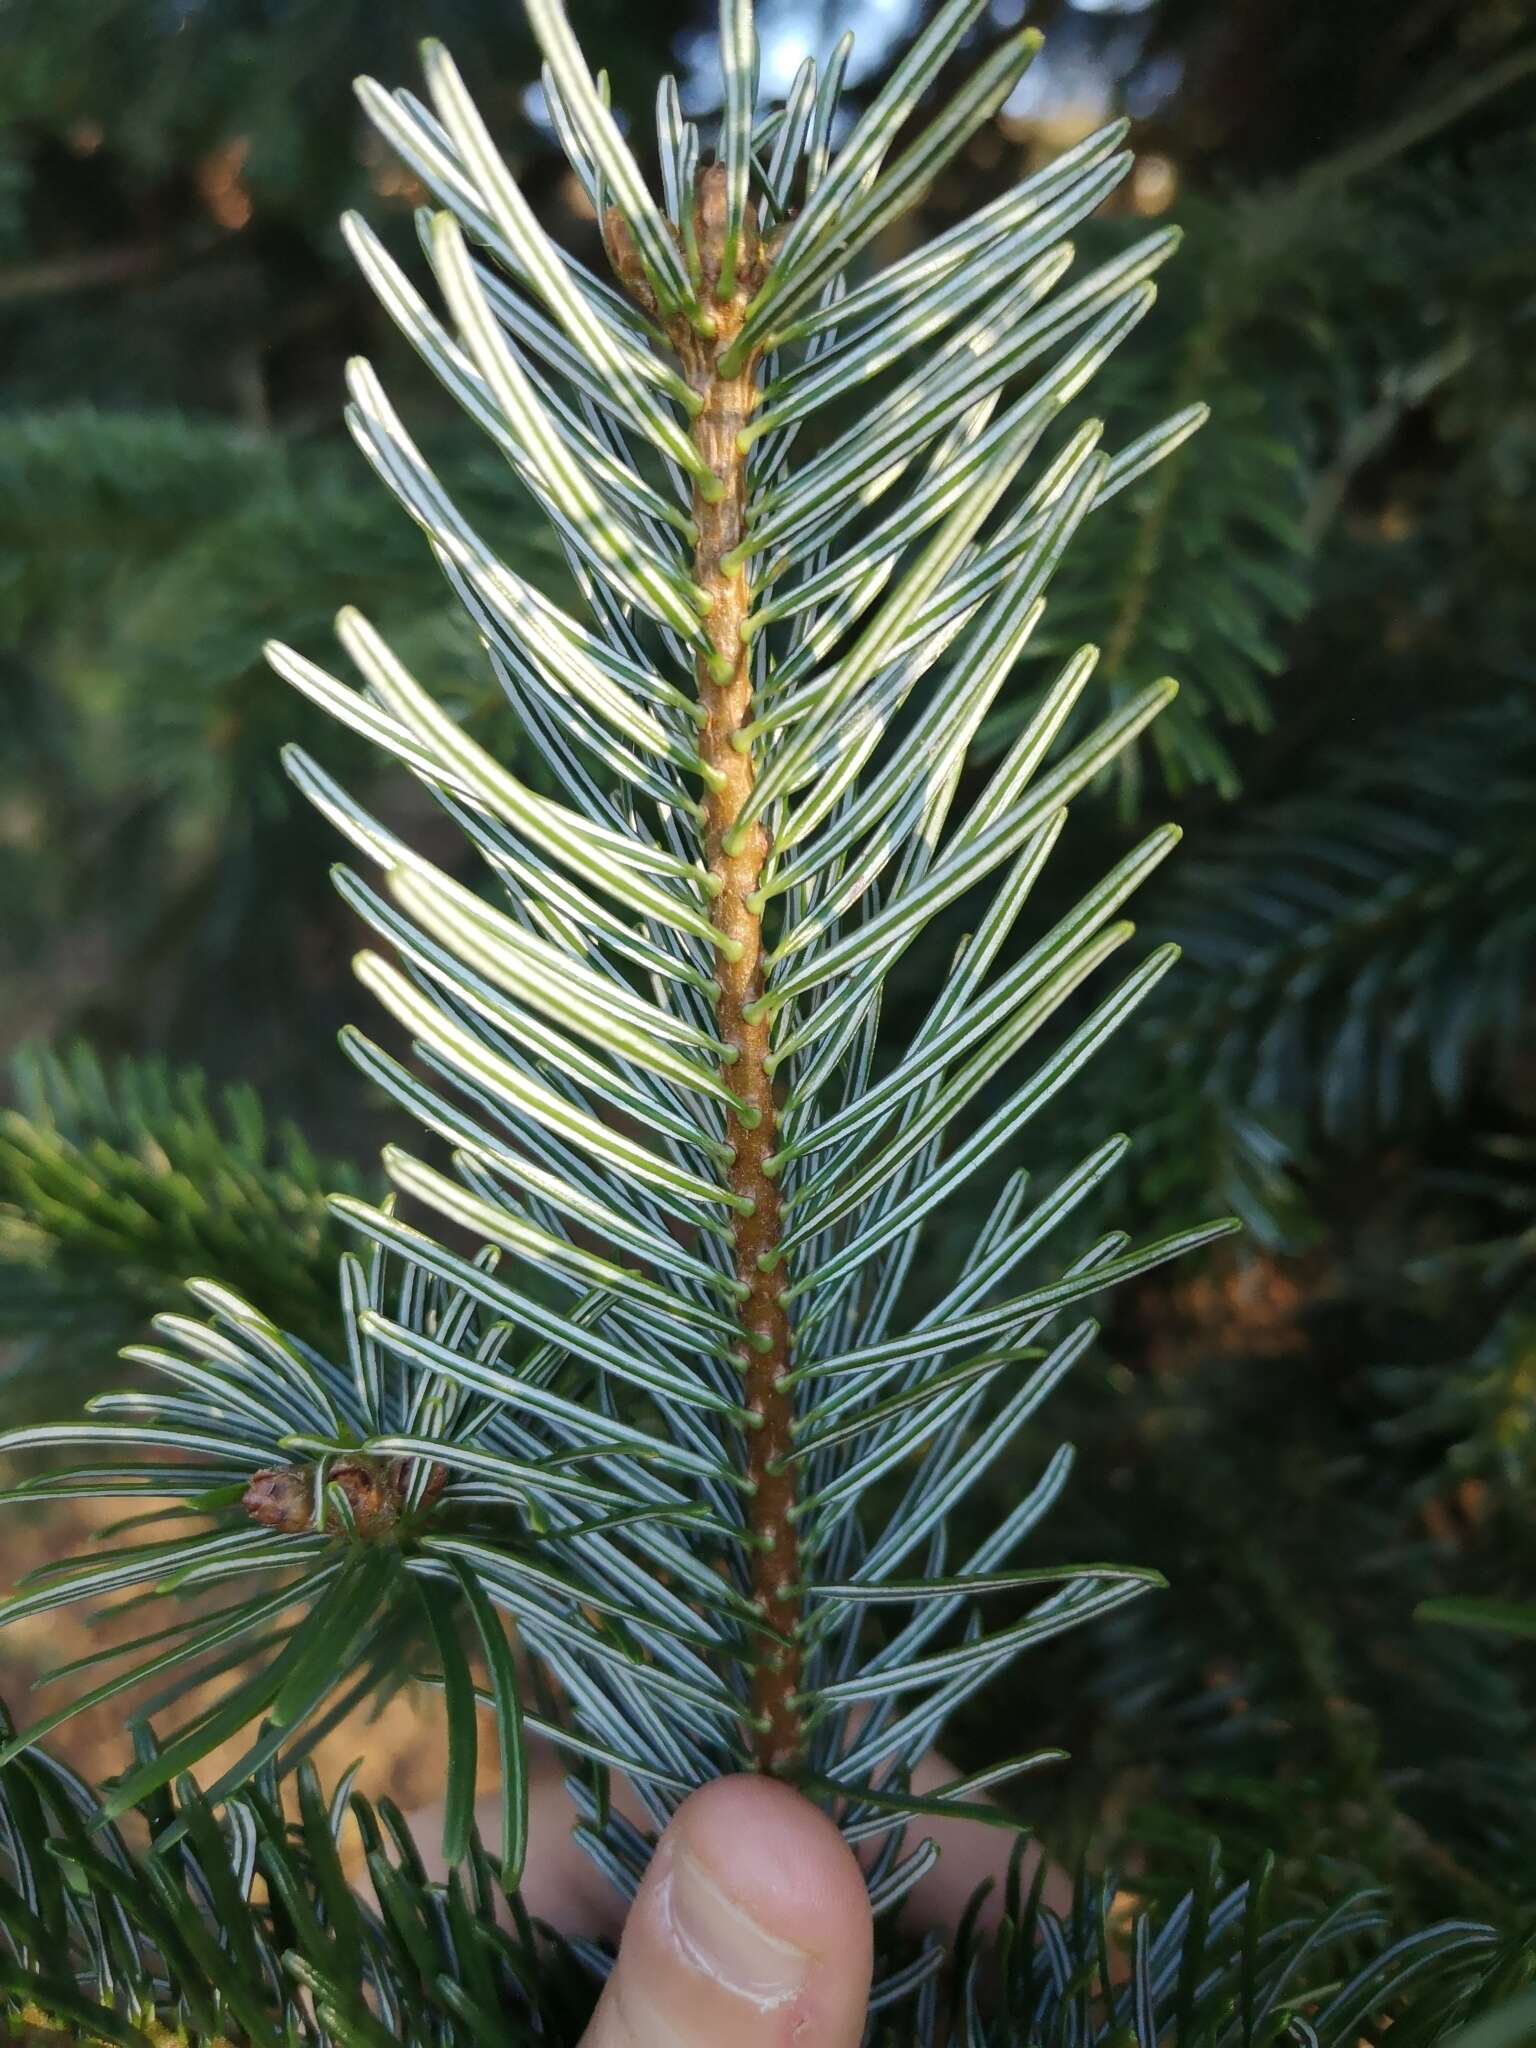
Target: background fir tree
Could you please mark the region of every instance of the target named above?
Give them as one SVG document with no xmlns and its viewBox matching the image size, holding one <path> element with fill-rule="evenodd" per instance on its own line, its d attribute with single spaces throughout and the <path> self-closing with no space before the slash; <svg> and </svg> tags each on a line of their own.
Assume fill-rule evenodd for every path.
<svg viewBox="0 0 1536 2048">
<path fill-rule="evenodd" d="M 1189 678 L 1168 742 L 1104 795 L 1096 860 L 1169 777 L 1198 850 L 1146 918 L 1187 945 L 1184 982 L 1093 1116 L 1162 1127 L 1146 1204 L 1236 1205 L 1263 1251 L 1120 1312 L 1068 1432 L 1116 1481 L 1073 1507 L 1086 1549 L 1162 1564 L 1179 1608 L 1060 1661 L 1053 1688 L 1084 1764 L 1071 1820 L 1104 1840 L 1224 1837 L 1282 1849 L 1281 1879 L 1316 1888 L 1364 1866 L 1454 1906 L 1519 1911 L 1527 1875 L 1530 1651 L 1413 1622 L 1419 1601 L 1444 1592 L 1528 1594 L 1530 1097 L 1519 1032 L 1529 1018 L 1530 424 L 1530 23 L 1519 8 L 1305 8 L 1288 14 L 1163 3 L 1132 19 L 1056 10 L 1053 89 L 1017 130 L 984 133 L 927 204 L 939 227 L 997 188 L 1087 81 L 1130 106 L 1155 164 L 1130 204 L 1175 209 L 1189 236 L 1117 402 L 1151 404 L 1198 387 L 1221 421 L 1084 538 L 1058 589 L 1062 633 L 1099 633 L 1126 688 L 1170 668 Z M 397 205 L 401 254 L 411 198 L 341 110 L 353 69 L 385 66 L 376 25 L 293 7 L 234 32 L 227 12 L 194 12 L 174 52 L 147 11 L 141 39 L 14 8 L 5 258 L 11 731 L 4 832 L 15 1035 L 91 1030 L 104 1044 L 253 1077 L 332 1148 L 369 1157 L 378 1117 L 312 1049 L 344 1012 L 343 935 L 323 892 L 327 845 L 272 775 L 274 742 L 301 730 L 256 670 L 253 645 L 274 624 L 304 644 L 382 563 L 379 618 L 412 654 L 454 631 L 430 565 L 329 431 L 342 358 L 383 345 L 329 227 L 341 204 Z M 478 76 L 511 82 L 503 114 L 547 215 L 577 236 L 546 131 L 515 122 L 532 61 L 513 18 L 463 7 L 436 21 Z M 594 13 L 618 97 L 699 23 Z M 93 1294 L 141 1314 L 141 1255 L 80 1229 Z M 10 1148 L 18 1287 L 36 1288 L 39 1191 Z M 1234 1571 L 1231 1526 L 1266 1502 L 1252 1570 Z M 549 573 L 531 526 L 513 547 L 527 575 Z M 913 960 L 904 1000 L 921 1003 L 938 963 Z M 421 11 L 392 24 L 402 76 Z M 1022 689 L 992 730 L 1000 746 L 1030 702 Z M 1106 251 L 1146 225 L 1106 217 Z M 1085 1751 L 1084 1681 L 1103 1703 Z M 316 503 L 335 544 L 305 545 Z"/>
</svg>

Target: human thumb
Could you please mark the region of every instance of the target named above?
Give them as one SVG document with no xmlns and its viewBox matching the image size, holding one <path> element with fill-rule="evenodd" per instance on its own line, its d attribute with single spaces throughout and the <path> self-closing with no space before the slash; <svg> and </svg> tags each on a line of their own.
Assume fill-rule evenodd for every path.
<svg viewBox="0 0 1536 2048">
<path fill-rule="evenodd" d="M 768 1779 L 742 1776 L 718 1781 L 696 1792 L 680 1807 L 660 1842 L 626 1921 L 617 1960 L 581 2048 L 856 2048 L 863 2034 L 872 1965 L 872 1924 L 865 1886 L 857 1861 L 827 1817 L 788 1787 Z"/>
</svg>

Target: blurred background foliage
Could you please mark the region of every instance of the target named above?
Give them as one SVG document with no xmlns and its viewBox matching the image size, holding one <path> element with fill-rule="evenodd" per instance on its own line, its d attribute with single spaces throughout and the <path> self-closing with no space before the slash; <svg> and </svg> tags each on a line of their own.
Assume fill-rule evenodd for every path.
<svg viewBox="0 0 1536 2048">
<path fill-rule="evenodd" d="M 1235 1205 L 1250 1227 L 1238 1251 L 1158 1281 L 1116 1308 L 1098 1355 L 1045 1421 L 1079 1447 L 1078 1482 L 1048 1535 L 1053 1554 L 1125 1556 L 1166 1570 L 1174 1590 L 1094 1639 L 1061 1647 L 961 1737 L 990 1752 L 1001 1721 L 1076 1752 L 1040 1811 L 1053 1847 L 1114 1857 L 1141 1888 L 1180 1890 L 1217 1832 L 1239 1868 L 1272 1846 L 1282 1886 L 1325 1895 L 1365 1875 L 1391 1880 L 1408 1908 L 1526 1917 L 1536 1899 L 1536 1646 L 1525 1633 L 1418 1618 L 1536 1593 L 1536 1067 L 1530 1036 L 1536 920 L 1536 237 L 1536 11 L 1524 0 L 1047 0 L 1047 51 L 1006 113 L 926 202 L 938 227 L 1118 110 L 1144 154 L 1126 195 L 1081 238 L 1109 248 L 1165 214 L 1187 230 L 1157 311 L 1106 396 L 1115 441 L 1195 396 L 1212 402 L 1213 425 L 1086 527 L 1055 591 L 1039 651 L 1097 640 L 1110 693 L 1174 672 L 1185 692 L 1134 770 L 1079 810 L 1065 840 L 1086 875 L 1172 810 L 1191 841 L 1143 903 L 1143 936 L 1179 938 L 1187 958 L 1136 1037 L 1020 1141 L 1044 1174 L 1109 1125 L 1139 1134 L 1112 1213 L 1168 1226 Z M 517 10 L 497 0 L 13 0 L 0 11 L 0 947 L 15 1104 L 0 1132 L 0 1332 L 8 1341 L 7 1402 L 73 1404 L 190 1271 L 217 1274 L 324 1342 L 335 1248 L 321 1192 L 369 1173 L 380 1117 L 330 1042 L 349 1007 L 350 931 L 326 881 L 333 843 L 281 777 L 278 744 L 306 738 L 392 821 L 434 832 L 427 809 L 266 674 L 258 645 L 273 630 L 323 660 L 335 607 L 359 600 L 468 718 L 494 726 L 498 707 L 425 549 L 366 473 L 339 426 L 344 359 L 371 354 L 508 557 L 553 575 L 527 511 L 401 350 L 344 257 L 335 216 L 359 204 L 408 258 L 419 191 L 365 131 L 349 92 L 355 71 L 408 79 L 422 32 L 450 43 L 542 213 L 589 254 L 593 234 L 550 143 Z M 617 104 L 644 110 L 663 64 L 691 66 L 711 23 L 696 0 L 580 0 L 584 39 L 607 58 Z M 760 0 L 767 85 L 851 18 L 862 93 L 910 24 L 913 0 Z M 1033 684 L 1026 666 L 991 728 L 1002 745 Z M 913 1002 L 944 968 L 928 956 L 905 970 Z"/>
</svg>

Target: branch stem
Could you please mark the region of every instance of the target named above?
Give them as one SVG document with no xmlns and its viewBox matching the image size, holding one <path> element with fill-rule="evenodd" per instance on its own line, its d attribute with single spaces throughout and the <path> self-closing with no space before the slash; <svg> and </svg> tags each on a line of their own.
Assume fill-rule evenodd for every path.
<svg viewBox="0 0 1536 2048">
<path fill-rule="evenodd" d="M 742 630 L 750 604 L 748 568 L 723 563 L 745 534 L 747 459 L 736 443 L 756 400 L 756 365 L 749 361 L 734 378 L 718 374 L 718 355 L 733 337 L 729 306 L 716 311 L 720 335 L 690 350 L 689 374 L 704 403 L 692 427 L 693 438 L 722 491 L 712 503 L 695 493 L 695 577 L 713 600 L 707 623 L 713 657 L 698 662 L 699 691 L 710 717 L 700 737 L 700 754 L 720 779 L 706 794 L 706 855 L 710 872 L 723 884 L 710 915 L 739 956 L 717 959 L 717 1034 L 740 1054 L 730 1070 L 732 1087 L 757 1115 L 750 1126 L 732 1111 L 725 1136 L 736 1154 L 730 1173 L 733 1193 L 750 1198 L 754 1207 L 735 1227 L 737 1277 L 748 1290 L 739 1310 L 745 1341 L 745 1403 L 758 1422 L 748 1441 L 753 1604 L 776 1635 L 798 1645 L 800 1564 L 793 1518 L 797 1469 L 786 1461 L 792 1446 L 793 1394 L 781 1383 L 790 1368 L 791 1328 L 780 1298 L 781 1195 L 765 1167 L 778 1148 L 776 1100 L 767 1062 L 772 1021 L 752 1010 L 764 987 L 761 917 L 750 908 L 769 848 L 762 824 L 753 824 L 737 853 L 725 852 L 756 778 L 755 760 L 731 741 L 753 718 L 749 650 Z M 756 1762 L 764 1771 L 784 1770 L 798 1762 L 803 1733 L 795 1697 L 800 1685 L 799 1648 L 769 1647 L 755 1671 L 752 1699 Z"/>
<path fill-rule="evenodd" d="M 727 852 L 756 778 L 755 756 L 732 743 L 753 718 L 751 659 L 744 628 L 752 600 L 748 567 L 728 559 L 746 535 L 747 457 L 737 442 L 758 400 L 758 363 L 754 354 L 731 375 L 722 375 L 719 362 L 734 342 L 754 279 L 739 272 L 735 291 L 714 307 L 716 332 L 706 340 L 686 329 L 675 337 L 687 380 L 702 403 L 690 430 L 713 484 L 694 489 L 694 578 L 709 594 L 708 647 L 697 663 L 698 690 L 709 719 L 699 737 L 700 755 L 714 772 L 705 795 L 706 864 L 721 886 L 710 918 L 729 943 L 717 956 L 717 1031 L 739 1054 L 729 1071 L 732 1087 L 748 1107 L 748 1118 L 729 1112 L 726 1136 L 735 1156 L 729 1172 L 733 1192 L 754 1204 L 735 1224 L 736 1275 L 747 1291 L 740 1305 L 746 1406 L 758 1423 L 747 1435 L 752 1602 L 779 1642 L 767 1637 L 751 1691 L 754 1760 L 764 1772 L 787 1771 L 799 1762 L 804 1733 L 796 1696 L 800 1687 L 801 1568 L 794 1518 L 797 1467 L 787 1459 L 792 1447 L 793 1394 L 783 1383 L 791 1365 L 792 1330 L 780 1298 L 781 1194 L 766 1166 L 778 1148 L 776 1100 L 769 1065 L 771 1019 L 752 1010 L 765 987 L 761 915 L 751 907 L 769 849 L 767 831 L 755 822 L 735 852 Z M 706 276 L 713 270 L 711 195 L 701 191 L 700 236 Z"/>
<path fill-rule="evenodd" d="M 774 245 L 760 242 L 754 210 L 749 208 L 725 282 L 727 203 L 724 168 L 716 163 L 699 172 L 687 240 L 711 314 L 708 334 L 680 315 L 666 329 L 696 407 L 688 430 L 699 458 L 693 489 L 693 578 L 709 601 L 695 681 L 708 720 L 696 738 L 708 785 L 703 803 L 707 866 L 718 887 L 709 914 L 722 939 L 716 959 L 718 1037 L 737 1052 L 728 1079 L 745 1112 L 727 1111 L 728 1181 L 741 1203 L 734 1230 L 745 1405 L 756 1425 L 746 1432 L 751 1599 L 769 1631 L 753 1679 L 750 1713 L 754 1764 L 763 1772 L 788 1773 L 801 1762 L 802 1575 L 795 1521 L 798 1465 L 789 1457 L 793 1448 L 792 1333 L 778 1273 L 783 1237 L 780 1191 L 769 1166 L 779 1148 L 778 1111 L 769 1059 L 772 1021 L 763 1005 L 765 956 L 760 909 L 753 909 L 770 843 L 761 820 L 739 829 L 758 771 L 752 747 L 733 744 L 753 720 L 751 657 L 745 628 L 751 605 L 750 569 L 739 551 L 747 530 L 748 458 L 742 443 L 759 396 L 760 350 L 734 355 L 747 307 L 770 267 Z M 653 287 L 619 212 L 604 217 L 605 240 L 615 272 L 648 316 L 660 312 Z"/>
</svg>

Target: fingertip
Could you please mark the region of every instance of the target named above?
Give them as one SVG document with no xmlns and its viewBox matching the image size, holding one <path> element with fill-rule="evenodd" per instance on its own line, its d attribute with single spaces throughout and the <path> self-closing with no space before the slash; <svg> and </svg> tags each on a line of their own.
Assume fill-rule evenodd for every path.
<svg viewBox="0 0 1536 2048">
<path fill-rule="evenodd" d="M 675 1815 L 669 1834 L 759 1926 L 812 1956 L 844 1956 L 873 1948 L 866 1883 L 856 1858 L 829 1817 L 788 1785 L 762 1776 L 739 1776 L 718 1780 L 691 1794 Z"/>
<path fill-rule="evenodd" d="M 626 1925 L 618 1957 L 583 2048 L 779 2048 L 792 2038 L 799 2048 L 855 2048 L 863 2036 L 873 1959 L 872 1917 L 860 1867 L 829 1818 L 787 1786 L 760 1778 L 739 1777 L 714 1782 L 690 1796 L 678 1810 L 659 1843 Z"/>
</svg>

